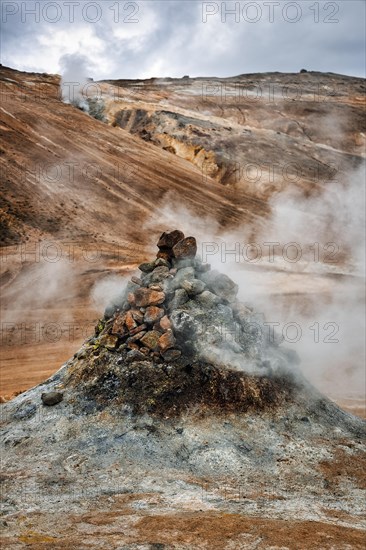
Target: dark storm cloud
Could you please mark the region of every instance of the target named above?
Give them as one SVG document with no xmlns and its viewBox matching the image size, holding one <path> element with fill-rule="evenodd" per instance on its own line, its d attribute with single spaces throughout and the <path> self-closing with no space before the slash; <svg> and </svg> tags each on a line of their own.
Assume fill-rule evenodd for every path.
<svg viewBox="0 0 366 550">
<path fill-rule="evenodd" d="M 60 72 L 60 58 L 66 54 L 78 53 L 88 58 L 93 78 L 127 78 L 157 76 L 181 76 L 186 73 L 195 76 L 227 76 L 250 72 L 272 71 L 297 72 L 302 68 L 362 76 L 365 72 L 365 4 L 362 0 L 314 1 L 302 0 L 295 2 L 281 0 L 229 2 L 176 1 L 172 0 L 157 1 L 149 0 L 132 2 L 100 1 L 13 1 L 1 0 L 1 41 L 2 63 L 19 69 L 52 72 Z"/>
</svg>

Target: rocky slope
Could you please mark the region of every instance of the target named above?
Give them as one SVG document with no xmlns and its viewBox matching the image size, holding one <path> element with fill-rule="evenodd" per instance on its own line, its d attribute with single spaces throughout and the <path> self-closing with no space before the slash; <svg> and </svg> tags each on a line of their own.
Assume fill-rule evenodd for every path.
<svg viewBox="0 0 366 550">
<path fill-rule="evenodd" d="M 141 232 L 129 220 L 138 219 L 142 222 L 148 217 L 159 218 L 157 206 L 168 191 L 175 192 L 181 201 L 197 211 L 203 203 L 206 213 L 224 224 L 259 215 L 265 211 L 265 204 L 257 201 L 252 209 L 252 200 L 244 193 L 234 195 L 210 179 L 202 186 L 202 173 L 189 162 L 178 158 L 173 164 L 169 153 L 154 147 L 118 128 L 112 128 L 98 121 L 72 106 L 61 101 L 59 91 L 60 79 L 56 76 L 20 73 L 1 66 L 0 71 L 2 97 L 0 139 L 2 180 L 1 184 L 2 232 L 2 244 L 11 244 L 20 240 L 41 238 L 87 238 L 91 241 L 114 243 L 123 235 L 124 240 L 139 245 L 147 245 L 141 239 Z"/>
<path fill-rule="evenodd" d="M 189 161 L 200 168 L 204 179 L 211 177 L 225 185 L 229 184 L 254 196 L 264 198 L 294 182 L 311 192 L 315 187 L 325 185 L 338 174 L 347 172 L 358 166 L 365 153 L 365 130 L 363 116 L 365 85 L 362 79 L 330 74 L 309 72 L 289 75 L 276 73 L 241 75 L 224 79 L 152 79 L 148 81 L 111 81 L 99 83 L 100 104 L 104 109 L 104 116 L 111 125 L 123 128 L 135 135 Z"/>
<path fill-rule="evenodd" d="M 51 75 L 20 72 L 0 66 L 1 94 L 2 98 L 0 138 L 2 175 L 2 243 L 11 244 L 26 236 L 83 237 L 111 242 L 121 235 L 140 245 L 141 237 L 127 220 L 156 215 L 152 206 L 160 203 L 166 191 L 175 192 L 181 202 L 198 213 L 204 204 L 205 212 L 223 225 L 259 219 L 267 211 L 265 201 L 274 191 L 295 183 L 310 193 L 363 164 L 365 152 L 364 99 L 365 85 L 362 79 L 323 73 L 243 75 L 227 79 L 154 79 L 146 81 L 113 81 L 85 84 L 84 97 L 97 97 L 107 125 L 60 101 L 60 77 Z M 113 206 L 117 200 L 121 217 Z"/>
</svg>

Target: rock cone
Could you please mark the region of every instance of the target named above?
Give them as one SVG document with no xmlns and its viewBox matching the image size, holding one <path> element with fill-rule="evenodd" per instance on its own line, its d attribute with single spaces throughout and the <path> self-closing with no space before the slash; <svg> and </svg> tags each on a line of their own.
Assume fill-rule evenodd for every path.
<svg viewBox="0 0 366 550">
<path fill-rule="evenodd" d="M 186 238 L 180 230 L 162 233 L 158 243 L 159 250 L 157 260 L 139 265 L 140 276 L 132 278 L 120 300 L 108 307 L 103 318 L 98 324 L 93 344 L 121 352 L 126 351 L 128 361 L 138 357 L 151 358 L 156 364 L 165 360 L 171 362 L 179 360 L 184 363 L 199 359 L 221 364 L 225 363 L 250 371 L 262 368 L 268 373 L 274 368 L 285 365 L 290 355 L 278 350 L 277 342 L 267 334 L 262 319 L 236 300 L 238 287 L 228 276 L 215 270 L 196 257 L 197 243 L 194 237 Z M 165 258 L 160 257 L 163 250 Z"/>
</svg>

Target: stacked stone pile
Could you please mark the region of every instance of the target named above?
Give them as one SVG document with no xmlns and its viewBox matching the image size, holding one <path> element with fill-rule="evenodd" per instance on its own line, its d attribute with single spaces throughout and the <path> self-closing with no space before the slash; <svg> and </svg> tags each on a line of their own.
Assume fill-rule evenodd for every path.
<svg viewBox="0 0 366 550">
<path fill-rule="evenodd" d="M 263 332 L 252 329 L 259 326 L 259 320 L 253 325 L 253 313 L 237 301 L 238 286 L 226 275 L 211 269 L 210 265 L 203 263 L 197 255 L 197 245 L 195 237 L 185 237 L 181 231 L 176 230 L 162 234 L 157 244 L 158 248 L 157 258 L 153 261 L 139 265 L 140 275 L 132 277 L 120 299 L 107 308 L 104 317 L 96 328 L 96 346 L 119 352 L 126 351 L 128 359 L 136 360 L 149 358 L 157 363 L 196 358 L 214 361 L 246 356 L 261 366 L 269 365 L 263 356 Z"/>
</svg>

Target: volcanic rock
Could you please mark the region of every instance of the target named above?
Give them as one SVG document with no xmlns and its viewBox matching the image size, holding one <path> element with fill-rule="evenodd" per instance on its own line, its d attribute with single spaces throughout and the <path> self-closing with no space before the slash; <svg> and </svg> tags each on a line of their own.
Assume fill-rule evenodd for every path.
<svg viewBox="0 0 366 550">
<path fill-rule="evenodd" d="M 173 249 L 174 245 L 178 242 L 184 239 L 184 235 L 180 230 L 176 230 L 169 232 L 164 232 L 161 236 L 159 240 L 157 245 L 160 251 L 157 254 L 157 260 L 163 260 L 166 264 L 166 265 L 170 267 L 170 262 L 174 256 Z"/>
<path fill-rule="evenodd" d="M 248 312 L 241 308 L 236 299 L 237 285 L 227 276 L 216 271 L 210 271 L 210 266 L 205 265 L 203 271 L 201 258 L 194 258 L 191 247 L 196 251 L 197 246 L 194 237 L 178 240 L 174 246 L 183 257 L 174 259 L 178 266 L 172 270 L 169 263 L 159 258 L 150 264 L 142 276 L 142 283 L 150 288 L 143 288 L 133 282 L 126 287 L 133 290 L 133 298 L 120 306 L 125 312 L 118 323 L 114 322 L 114 328 L 119 328 L 118 334 L 130 349 L 147 348 L 153 352 L 153 360 L 159 362 L 164 359 L 165 353 L 169 348 L 175 348 L 181 354 L 171 354 L 176 359 L 181 358 L 184 364 L 187 358 L 198 358 L 215 362 L 221 362 L 223 357 L 233 365 L 239 366 L 248 360 L 255 362 L 256 367 L 271 372 L 273 362 L 273 344 L 258 334 L 258 323 L 255 324 L 256 332 L 251 329 L 252 316 L 248 316 Z M 170 245 L 177 238 L 179 233 L 164 234 L 159 242 L 161 247 Z M 286 358 L 282 352 L 276 356 L 276 365 L 285 364 Z M 101 325 L 101 331 L 107 335 L 110 331 L 109 324 Z M 127 336 L 120 327 L 123 319 L 128 332 Z M 148 325 L 152 328 L 146 331 Z"/>
<path fill-rule="evenodd" d="M 112 333 L 114 334 L 118 334 L 122 336 L 126 334 L 126 330 L 125 323 L 126 315 L 124 314 L 119 314 L 114 320 L 112 328 Z"/>
<path fill-rule="evenodd" d="M 177 308 L 187 302 L 189 298 L 188 293 L 183 289 L 177 289 L 174 294 L 174 296 L 171 301 L 170 304 L 170 309 L 173 310 Z"/>
<path fill-rule="evenodd" d="M 163 284 L 159 284 L 153 283 L 151 284 L 149 284 L 149 289 L 154 290 L 160 292 L 164 291 Z"/>
<path fill-rule="evenodd" d="M 146 262 L 139 265 L 139 268 L 142 272 L 147 273 L 152 272 L 155 267 L 155 262 Z"/>
<path fill-rule="evenodd" d="M 125 319 L 125 323 L 128 330 L 130 331 L 137 327 L 137 324 L 130 310 L 126 314 Z"/>
<path fill-rule="evenodd" d="M 184 239 L 184 235 L 182 231 L 176 230 L 174 230 L 170 232 L 164 232 L 161 236 L 157 244 L 157 245 L 159 249 L 166 248 L 171 249 L 180 241 Z"/>
<path fill-rule="evenodd" d="M 154 263 L 155 265 L 155 267 L 164 266 L 170 269 L 171 265 L 170 262 L 167 261 L 160 257 L 156 259 Z"/>
<path fill-rule="evenodd" d="M 169 262 L 171 259 L 172 261 L 173 254 L 172 249 L 170 249 L 164 248 L 166 249 L 161 249 L 157 254 L 157 258 L 159 259 L 163 259 L 164 261 Z"/>
<path fill-rule="evenodd" d="M 130 311 L 133 318 L 137 323 L 142 323 L 144 319 L 144 314 L 140 311 L 136 309 L 134 309 Z"/>
<path fill-rule="evenodd" d="M 163 315 L 165 316 L 161 318 L 159 324 L 162 329 L 165 330 L 171 329 L 172 326 L 168 316 L 167 315 Z"/>
<path fill-rule="evenodd" d="M 144 318 L 145 322 L 149 324 L 152 324 L 156 322 L 164 316 L 165 312 L 163 308 L 160 308 L 156 306 L 149 306 L 146 310 Z"/>
<path fill-rule="evenodd" d="M 117 335 L 109 334 L 103 334 L 100 338 L 99 342 L 100 346 L 102 346 L 108 349 L 115 349 L 117 346 L 118 341 L 118 337 Z"/>
<path fill-rule="evenodd" d="M 130 330 L 129 333 L 129 334 L 133 336 L 133 335 L 140 334 L 140 336 L 142 336 L 141 332 L 147 329 L 147 326 L 144 322 L 142 325 L 138 326 L 135 328 Z"/>
<path fill-rule="evenodd" d="M 145 307 L 151 305 L 158 305 L 163 303 L 165 299 L 165 295 L 164 292 L 160 292 L 155 290 L 140 288 L 135 292 L 135 302 L 137 306 L 141 307 Z"/>
<path fill-rule="evenodd" d="M 43 405 L 49 406 L 53 406 L 59 403 L 63 400 L 63 393 L 61 392 L 52 391 L 52 392 L 43 393 L 41 394 L 41 398 Z"/>
<path fill-rule="evenodd" d="M 142 285 L 134 283 L 132 280 L 128 282 L 126 288 L 126 293 L 133 293 L 140 288 L 140 286 Z M 122 304 L 124 300 L 124 296 L 122 293 L 119 300 L 118 299 L 117 305 Z"/>
<path fill-rule="evenodd" d="M 197 245 L 195 237 L 188 237 L 181 240 L 174 245 L 173 250 L 173 254 L 176 259 L 195 258 L 197 251 Z"/>
<path fill-rule="evenodd" d="M 144 329 L 147 327 L 138 327 L 138 329 L 134 329 L 139 331 L 137 332 L 133 332 L 133 334 L 132 335 L 128 337 L 127 342 L 126 340 L 127 345 L 137 342 L 145 335 L 147 331 Z"/>
<path fill-rule="evenodd" d="M 191 281 L 194 280 L 195 276 L 195 271 L 193 267 L 184 267 L 186 268 L 179 269 L 176 274 L 174 278 L 170 281 L 169 288 L 174 290 L 177 289 L 182 286 L 183 282 L 187 281 Z"/>
<path fill-rule="evenodd" d="M 227 275 L 220 273 L 216 270 L 212 270 L 205 273 L 202 273 L 200 278 L 205 282 L 209 290 L 218 296 L 231 302 L 235 301 L 238 290 L 238 285 L 233 282 Z"/>
<path fill-rule="evenodd" d="M 129 304 L 133 305 L 137 302 L 136 301 L 134 293 L 130 292 L 129 292 L 127 296 L 127 301 L 128 299 Z"/>
<path fill-rule="evenodd" d="M 142 344 L 152 350 L 156 350 L 158 346 L 158 342 L 160 337 L 161 337 L 161 333 L 157 331 L 153 330 L 148 332 L 141 338 L 141 340 Z"/>
<path fill-rule="evenodd" d="M 175 339 L 172 330 L 169 330 L 166 332 L 159 338 L 158 343 L 160 349 L 163 353 L 170 348 L 173 348 L 175 345 Z"/>
<path fill-rule="evenodd" d="M 184 280 L 181 284 L 182 287 L 190 296 L 199 294 L 203 292 L 206 286 L 204 282 L 198 279 L 194 279 L 190 281 L 188 280 Z"/>
<path fill-rule="evenodd" d="M 169 274 L 169 267 L 164 266 L 166 265 L 163 265 L 156 267 L 153 271 L 150 276 L 150 279 L 151 283 L 158 283 L 163 281 Z"/>
<path fill-rule="evenodd" d="M 134 338 L 129 338 L 126 344 L 127 348 L 131 350 L 135 350 L 139 351 L 139 346 L 136 342 L 136 339 Z"/>
<path fill-rule="evenodd" d="M 212 307 L 220 302 L 220 298 L 215 294 L 207 290 L 205 290 L 196 298 L 199 303 L 204 306 L 208 308 L 212 308 Z"/>
</svg>

